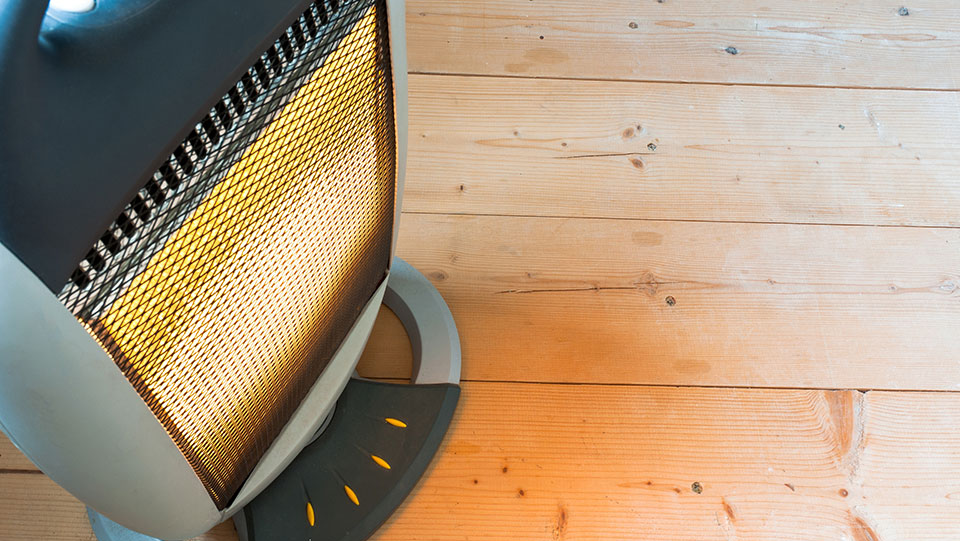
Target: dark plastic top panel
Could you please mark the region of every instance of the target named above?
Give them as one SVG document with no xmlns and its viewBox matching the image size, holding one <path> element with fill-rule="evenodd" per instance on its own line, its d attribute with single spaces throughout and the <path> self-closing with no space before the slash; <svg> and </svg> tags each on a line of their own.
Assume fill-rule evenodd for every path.
<svg viewBox="0 0 960 541">
<path fill-rule="evenodd" d="M 86 14 L 46 13 L 46 1 L 12 0 L 0 3 L 0 241 L 15 254 L 55 293 L 59 292 L 78 263 L 120 211 L 198 121 L 271 43 L 275 36 L 304 10 L 309 0 L 100 0 L 94 10 Z"/>
</svg>

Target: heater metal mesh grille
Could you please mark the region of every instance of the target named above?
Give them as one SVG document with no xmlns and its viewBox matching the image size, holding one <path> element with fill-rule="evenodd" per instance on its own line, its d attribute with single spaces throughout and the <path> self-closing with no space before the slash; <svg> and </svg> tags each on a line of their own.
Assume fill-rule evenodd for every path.
<svg viewBox="0 0 960 541">
<path fill-rule="evenodd" d="M 315 2 L 293 23 L 194 128 L 92 248 L 59 296 L 107 351 L 179 447 L 220 509 L 225 508 L 312 386 L 387 272 L 392 234 L 396 173 L 396 145 L 385 5 L 375 0 Z"/>
</svg>

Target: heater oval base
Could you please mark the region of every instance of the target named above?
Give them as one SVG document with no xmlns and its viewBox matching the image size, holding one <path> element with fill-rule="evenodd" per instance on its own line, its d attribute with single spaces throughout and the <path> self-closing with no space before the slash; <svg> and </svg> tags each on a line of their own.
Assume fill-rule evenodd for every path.
<svg viewBox="0 0 960 541">
<path fill-rule="evenodd" d="M 416 484 L 440 446 L 454 412 L 460 393 L 459 386 L 448 383 L 423 385 L 395 384 L 356 379 L 350 381 L 340 398 L 329 429 L 302 452 L 269 487 L 233 518 L 242 541 L 361 541 L 367 538 L 390 516 Z"/>
</svg>

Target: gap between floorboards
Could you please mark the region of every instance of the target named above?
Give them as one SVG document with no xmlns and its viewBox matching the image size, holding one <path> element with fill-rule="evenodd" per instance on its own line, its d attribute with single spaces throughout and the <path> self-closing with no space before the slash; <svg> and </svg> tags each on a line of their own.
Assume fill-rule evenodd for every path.
<svg viewBox="0 0 960 541">
<path fill-rule="evenodd" d="M 408 71 L 408 75 L 451 77 L 465 77 L 505 79 L 551 80 L 558 81 L 611 82 L 674 85 L 732 86 L 814 89 L 867 90 L 909 92 L 936 92 L 951 93 L 960 92 L 960 88 L 892 87 L 874 86 L 838 85 L 796 84 L 782 83 L 756 83 L 734 82 L 703 81 L 660 80 L 584 77 L 524 75 L 506 74 L 493 74 L 419 71 Z"/>
<path fill-rule="evenodd" d="M 443 216 L 522 218 L 553 219 L 573 219 L 641 222 L 680 223 L 709 223 L 732 224 L 765 225 L 813 226 L 822 227 L 849 227 L 904 228 L 950 230 L 960 229 L 960 225 L 880 224 L 858 223 L 789 222 L 775 221 L 723 220 L 657 218 L 600 216 L 586 215 L 514 214 L 488 213 L 470 213 L 423 211 L 411 211 L 403 210 L 402 214 L 416 215 Z"/>
</svg>

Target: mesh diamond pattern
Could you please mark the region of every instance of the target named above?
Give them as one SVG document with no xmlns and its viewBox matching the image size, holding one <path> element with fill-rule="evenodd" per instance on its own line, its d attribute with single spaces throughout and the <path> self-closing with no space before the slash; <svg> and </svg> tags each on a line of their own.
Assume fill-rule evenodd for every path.
<svg viewBox="0 0 960 541">
<path fill-rule="evenodd" d="M 385 5 L 379 0 L 340 1 L 313 2 L 192 130 L 84 258 L 59 296 L 106 350 L 156 416 L 196 472 L 219 509 L 225 508 L 313 385 L 384 276 L 389 263 L 396 182 L 396 145 Z"/>
</svg>

